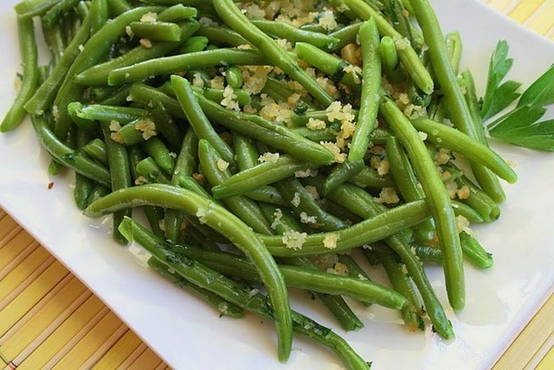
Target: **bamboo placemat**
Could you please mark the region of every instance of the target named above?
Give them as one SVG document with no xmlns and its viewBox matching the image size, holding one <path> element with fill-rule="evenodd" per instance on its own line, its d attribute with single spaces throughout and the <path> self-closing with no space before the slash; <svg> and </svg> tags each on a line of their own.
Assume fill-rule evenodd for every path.
<svg viewBox="0 0 554 370">
<path fill-rule="evenodd" d="M 74 368 L 111 369 L 167 369 L 167 365 L 74 276 L 4 212 L 0 208 L 0 367 L 35 370 L 43 368 L 64 369 Z M 554 369 L 554 297 L 550 297 L 495 365 L 494 369 Z M 554 40 L 554 0 L 484 0 L 488 4 L 533 30 Z"/>
</svg>

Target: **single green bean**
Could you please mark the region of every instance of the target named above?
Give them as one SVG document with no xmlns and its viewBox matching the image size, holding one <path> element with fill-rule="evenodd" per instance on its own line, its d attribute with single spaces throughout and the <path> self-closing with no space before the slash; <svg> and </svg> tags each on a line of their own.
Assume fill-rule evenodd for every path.
<svg viewBox="0 0 554 370">
<path fill-rule="evenodd" d="M 395 71 L 397 67 L 398 63 L 398 56 L 395 44 L 393 39 L 389 36 L 384 36 L 381 40 L 379 46 L 379 54 L 381 57 L 384 69 L 387 73 L 391 73 Z"/>
<path fill-rule="evenodd" d="M 399 43 L 395 41 L 400 60 L 408 74 L 416 85 L 424 92 L 428 94 L 432 93 L 434 89 L 434 83 L 429 73 L 410 44 L 402 41 L 408 41 L 403 40 Z M 367 20 L 371 18 L 375 19 L 379 32 L 383 36 L 390 36 L 394 41 L 403 39 L 401 34 L 397 31 L 394 28 L 378 11 L 374 9 L 363 0 L 344 0 L 345 4 L 363 20 Z"/>
<path fill-rule="evenodd" d="M 194 53 L 204 51 L 206 48 L 209 42 L 208 38 L 204 36 L 193 36 L 188 38 L 179 50 L 180 55 L 181 54 Z"/>
<path fill-rule="evenodd" d="M 187 19 L 195 18 L 197 15 L 197 9 L 193 7 L 187 7 L 182 4 L 177 4 L 166 9 L 159 13 L 158 20 L 164 22 L 172 22 L 179 21 Z"/>
<path fill-rule="evenodd" d="M 219 136 L 212 126 L 202 109 L 193 91 L 189 82 L 185 79 L 174 74 L 171 78 L 171 85 L 184 112 L 197 137 L 208 141 L 226 162 L 230 163 L 234 163 L 234 153 L 227 143 Z"/>
<path fill-rule="evenodd" d="M 84 105 L 78 102 L 75 102 L 68 105 L 74 110 L 77 117 L 89 121 L 103 121 L 108 122 L 115 121 L 121 124 L 125 124 L 148 115 L 148 111 L 138 108 L 131 107 L 111 106 L 98 104 Z"/>
<path fill-rule="evenodd" d="M 137 180 L 140 175 L 137 171 L 136 168 L 139 162 L 144 158 L 144 154 L 138 145 L 133 145 L 135 146 L 131 146 L 127 147 L 127 150 L 129 159 L 131 176 L 134 181 L 137 182 Z"/>
<path fill-rule="evenodd" d="M 364 164 L 363 160 L 358 160 L 354 162 L 347 162 L 337 165 L 329 175 L 324 182 L 322 187 L 322 191 L 323 195 L 326 195 L 351 178 L 360 172 L 364 168 Z"/>
<path fill-rule="evenodd" d="M 151 156 L 154 160 L 166 174 L 172 174 L 174 169 L 175 164 L 175 160 L 167 147 L 163 141 L 157 137 L 152 137 L 143 144 L 143 148 L 146 153 Z"/>
<path fill-rule="evenodd" d="M 184 256 L 178 256 L 165 249 L 160 247 L 163 243 L 150 234 L 139 235 L 137 226 L 131 219 L 126 219 L 122 230 L 131 240 L 135 237 L 140 241 L 141 245 L 168 267 L 174 270 L 180 275 L 200 287 L 217 294 L 224 299 L 260 316 L 276 320 L 279 330 L 281 325 L 279 307 L 273 303 L 273 307 L 269 306 L 265 297 L 260 295 L 251 296 L 251 289 L 245 287 L 204 266 L 196 261 Z M 348 369 L 353 370 L 369 370 L 368 364 L 355 353 L 343 339 L 339 337 L 330 330 L 318 324 L 312 320 L 292 310 L 291 316 L 292 320 L 292 328 L 297 332 L 305 335 L 333 350 L 341 358 Z M 286 290 L 283 293 L 286 299 Z"/>
<path fill-rule="evenodd" d="M 185 119 L 186 117 L 178 101 L 165 94 L 157 89 L 141 83 L 136 83 L 131 86 L 129 94 L 129 99 L 144 106 L 150 106 L 154 105 L 154 102 L 160 102 L 167 113 L 174 117 L 178 118 Z"/>
<path fill-rule="evenodd" d="M 151 229 L 154 234 L 159 237 L 164 237 L 164 232 L 162 229 L 161 223 L 163 222 L 163 209 L 159 207 L 145 206 L 143 209 Z"/>
<path fill-rule="evenodd" d="M 98 101 L 97 102 L 98 104 L 105 105 L 122 105 L 126 103 L 127 103 L 129 95 L 130 90 L 130 86 L 126 85 L 123 85 L 115 90 L 112 95 Z"/>
<path fill-rule="evenodd" d="M 80 0 L 61 0 L 48 10 L 42 17 L 42 22 L 44 22 L 46 26 L 50 27 L 54 25 L 60 18 L 63 19 L 62 15 L 69 12 L 71 10 L 77 5 Z"/>
<path fill-rule="evenodd" d="M 362 75 L 362 91 L 360 108 L 356 127 L 350 147 L 348 158 L 351 162 L 363 160 L 368 148 L 371 133 L 376 126 L 376 122 L 380 99 L 379 91 L 381 87 L 381 64 L 378 51 L 379 47 L 379 36 L 374 19 L 363 23 L 359 31 L 359 35 L 362 51 L 363 66 Z"/>
<path fill-rule="evenodd" d="M 242 196 L 234 196 L 225 199 L 221 202 L 254 230 L 264 234 L 273 234 L 257 204 L 249 199 Z M 208 180 L 211 185 L 214 186 L 222 183 L 231 176 L 229 169 L 222 170 L 219 165 L 221 158 L 215 149 L 208 142 L 202 138 L 199 142 L 199 152 L 198 154 L 201 166 L 201 170 Z"/>
<path fill-rule="evenodd" d="M 170 180 L 153 158 L 147 157 L 136 164 L 135 168 L 136 172 L 139 176 L 143 176 L 149 183 L 153 183 L 170 184 Z"/>
<path fill-rule="evenodd" d="M 77 172 L 105 186 L 110 187 L 110 173 L 106 168 L 89 159 L 85 156 L 69 147 L 60 141 L 49 128 L 47 122 L 43 117 L 33 116 L 33 126 L 44 149 L 58 162 L 65 166 L 73 169 Z"/>
<path fill-rule="evenodd" d="M 262 163 L 234 175 L 220 184 L 212 188 L 212 193 L 216 200 L 246 193 L 262 186 L 271 184 L 294 175 L 297 171 L 304 171 L 310 167 L 307 163 L 299 161 L 288 156 L 281 156 L 275 161 Z"/>
<path fill-rule="evenodd" d="M 457 201 L 452 200 L 451 202 L 454 212 L 456 216 L 462 216 L 472 223 L 484 223 L 485 221 L 483 217 L 474 209 L 468 205 Z"/>
<path fill-rule="evenodd" d="M 283 70 L 289 77 L 303 85 L 310 94 L 322 105 L 327 106 L 333 102 L 333 98 L 305 71 L 272 39 L 259 29 L 253 25 L 243 13 L 237 7 L 232 0 L 219 0 L 212 3 L 214 8 L 221 19 L 231 28 L 235 30 L 255 46 L 268 60 L 271 63 Z"/>
<path fill-rule="evenodd" d="M 10 131 L 16 128 L 20 125 L 26 114 L 24 105 L 35 91 L 38 81 L 38 54 L 36 45 L 32 18 L 18 18 L 18 31 L 20 52 L 23 68 L 23 80 L 16 98 L 12 106 L 4 118 L 0 125 L 0 132 L 5 132 Z"/>
<path fill-rule="evenodd" d="M 104 165 L 108 164 L 107 163 L 107 158 L 105 142 L 98 138 L 97 138 L 84 145 L 81 149 L 82 152 L 86 154 L 93 159 Z"/>
<path fill-rule="evenodd" d="M 313 130 L 303 127 L 298 128 L 291 128 L 292 132 L 305 138 L 317 143 L 321 143 L 323 141 L 332 141 L 336 140 L 337 133 L 334 129 Z"/>
<path fill-rule="evenodd" d="M 304 42 L 309 43 L 319 48 L 322 48 L 328 50 L 334 50 L 339 41 L 333 37 L 322 33 L 309 31 L 300 29 L 283 22 L 279 22 L 266 20 L 251 20 L 252 24 L 264 32 L 276 38 L 285 39 L 292 42 Z"/>
<path fill-rule="evenodd" d="M 448 54 L 451 56 L 450 60 L 455 74 L 457 74 L 459 69 L 460 62 L 462 54 L 462 41 L 459 32 L 453 32 L 447 34 L 445 38 L 446 46 Z"/>
<path fill-rule="evenodd" d="M 219 26 L 201 26 L 197 34 L 203 36 L 207 37 L 211 42 L 219 45 L 223 44 L 228 46 L 235 47 L 242 45 L 249 45 L 249 42 L 242 36 L 231 29 Z"/>
<path fill-rule="evenodd" d="M 166 42 L 177 42 L 181 41 L 181 28 L 176 23 L 166 22 L 148 22 L 134 21 L 129 24 L 134 35 L 141 38 L 147 38 L 148 40 Z"/>
<path fill-rule="evenodd" d="M 90 197 L 94 187 L 93 181 L 86 177 L 78 173 L 75 173 L 75 187 L 73 191 L 74 200 L 78 208 L 82 210 L 88 206 Z M 85 131 L 81 129 L 77 129 L 76 147 L 78 150 L 82 150 L 82 148 L 87 142 L 90 138 L 89 134 Z"/>
<path fill-rule="evenodd" d="M 224 64 L 247 65 L 261 65 L 266 64 L 265 58 L 253 51 L 230 49 L 217 49 L 205 51 L 152 59 L 126 67 L 117 68 L 109 73 L 108 83 L 113 86 L 125 83 L 139 81 L 154 75 L 174 73 L 199 68 L 203 68 L 216 66 Z"/>
<path fill-rule="evenodd" d="M 451 306 L 456 310 L 462 310 L 465 300 L 465 286 L 460 241 L 457 233 L 456 220 L 450 202 L 449 196 L 443 184 L 438 171 L 423 141 L 419 136 L 418 132 L 400 110 L 395 103 L 387 99 L 381 105 L 381 112 L 395 134 L 406 149 L 409 157 L 421 184 L 434 219 L 441 248 L 446 257 L 444 267 L 447 290 Z"/>
<path fill-rule="evenodd" d="M 225 78 L 227 82 L 228 85 L 230 86 L 234 89 L 238 89 L 242 87 L 243 83 L 243 79 L 242 72 L 239 68 L 235 66 L 230 66 L 225 72 Z"/>
<path fill-rule="evenodd" d="M 334 50 L 340 50 L 345 46 L 350 43 L 355 43 L 358 35 L 359 29 L 362 23 L 358 22 L 344 27 L 336 31 L 335 31 L 328 35 L 338 40 L 337 44 L 335 46 Z"/>
<path fill-rule="evenodd" d="M 114 16 L 118 16 L 132 8 L 130 4 L 125 0 L 110 0 L 109 5 L 111 13 Z"/>
<path fill-rule="evenodd" d="M 412 122 L 416 129 L 427 133 L 430 141 L 436 144 L 464 155 L 469 160 L 487 167 L 500 177 L 511 183 L 517 182 L 517 176 L 511 167 L 497 154 L 486 146 L 455 129 L 434 121 L 420 117 Z"/>
</svg>

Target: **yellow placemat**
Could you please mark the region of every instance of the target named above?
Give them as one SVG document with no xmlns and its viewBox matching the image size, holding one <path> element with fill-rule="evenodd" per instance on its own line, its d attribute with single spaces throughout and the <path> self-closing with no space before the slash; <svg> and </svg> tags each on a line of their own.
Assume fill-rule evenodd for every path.
<svg viewBox="0 0 554 370">
<path fill-rule="evenodd" d="M 121 369 L 168 369 L 167 365 L 127 327 L 110 310 L 27 233 L 0 209 L 0 368 L 33 370 L 43 368 L 65 369 L 70 368 L 92 368 L 98 370 Z M 534 369 L 547 370 L 554 369 L 554 297 L 550 297 L 542 308 L 529 323 L 494 366 L 495 370 L 514 369 Z M 554 40 L 554 0 L 484 0 L 488 4 L 533 30 Z"/>
</svg>

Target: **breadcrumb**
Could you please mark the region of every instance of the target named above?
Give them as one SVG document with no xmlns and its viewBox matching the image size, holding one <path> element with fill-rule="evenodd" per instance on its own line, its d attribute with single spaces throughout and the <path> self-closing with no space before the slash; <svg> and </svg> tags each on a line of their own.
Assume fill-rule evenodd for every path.
<svg viewBox="0 0 554 370">
<path fill-rule="evenodd" d="M 148 12 L 141 17 L 140 22 L 145 22 L 143 23 L 149 22 L 153 22 L 157 21 L 158 17 L 158 14 L 154 12 Z"/>
<path fill-rule="evenodd" d="M 377 198 L 377 202 L 387 204 L 395 204 L 399 202 L 400 200 L 394 188 L 388 187 L 384 187 L 381 191 L 379 195 L 379 198 Z"/>
<path fill-rule="evenodd" d="M 139 41 L 140 45 L 144 48 L 146 48 L 148 49 L 152 47 L 152 43 L 149 39 L 145 38 L 141 38 Z"/>
<path fill-rule="evenodd" d="M 300 194 L 297 192 L 295 192 L 293 197 L 291 201 L 291 204 L 295 207 L 297 208 L 300 205 L 301 201 Z"/>
<path fill-rule="evenodd" d="M 300 170 L 295 172 L 295 177 L 300 178 L 304 178 L 317 176 L 318 172 L 318 170 L 310 169 L 309 168 L 305 170 Z"/>
<path fill-rule="evenodd" d="M 221 171 L 225 171 L 229 167 L 229 163 L 222 159 L 218 159 L 216 164 L 218 169 Z"/>
<path fill-rule="evenodd" d="M 274 163 L 278 161 L 280 156 L 280 154 L 278 153 L 274 153 L 266 152 L 259 156 L 258 161 L 262 163 Z"/>
<path fill-rule="evenodd" d="M 223 98 L 220 103 L 223 106 L 229 109 L 237 111 L 240 111 L 240 107 L 237 101 L 237 96 L 231 86 L 226 86 L 223 92 Z"/>
<path fill-rule="evenodd" d="M 333 154 L 335 162 L 339 163 L 343 163 L 346 159 L 346 153 L 341 153 L 341 151 L 337 144 L 332 142 L 327 142 L 323 141 L 319 143 L 323 146 Z"/>
<path fill-rule="evenodd" d="M 143 119 L 141 120 L 135 124 L 135 129 L 142 132 L 142 137 L 146 140 L 147 140 L 152 137 L 157 135 L 155 123 L 152 120 L 148 119 Z"/>
<path fill-rule="evenodd" d="M 326 234 L 323 240 L 323 246 L 326 248 L 331 249 L 335 249 L 337 245 L 338 235 L 334 233 L 330 233 Z"/>
<path fill-rule="evenodd" d="M 276 208 L 276 210 L 274 211 L 272 224 L 270 226 L 274 231 L 280 224 L 281 226 L 281 220 L 283 216 L 282 210 L 280 208 Z"/>
<path fill-rule="evenodd" d="M 319 119 L 309 118 L 308 123 L 307 121 L 306 127 L 311 130 L 321 130 L 326 128 L 326 124 L 325 121 Z"/>
<path fill-rule="evenodd" d="M 316 187 L 312 185 L 308 185 L 304 187 L 312 196 L 315 200 L 321 199 L 320 198 L 320 196 L 318 192 Z"/>
<path fill-rule="evenodd" d="M 317 218 L 314 216 L 310 216 L 305 212 L 301 212 L 300 215 L 300 219 L 301 223 L 308 224 L 313 224 L 317 223 Z"/>
<path fill-rule="evenodd" d="M 467 199 L 470 197 L 471 193 L 470 189 L 468 185 L 463 185 L 462 187 L 457 190 L 457 197 L 462 200 Z"/>
<path fill-rule="evenodd" d="M 282 238 L 282 242 L 284 243 L 286 247 L 295 250 L 300 250 L 305 242 L 307 237 L 307 233 L 294 231 L 288 231 L 283 234 Z"/>
</svg>

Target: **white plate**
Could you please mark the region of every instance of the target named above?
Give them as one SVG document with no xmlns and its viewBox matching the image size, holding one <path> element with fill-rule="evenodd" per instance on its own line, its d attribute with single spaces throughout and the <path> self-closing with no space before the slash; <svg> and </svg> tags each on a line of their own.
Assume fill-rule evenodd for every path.
<svg viewBox="0 0 554 370">
<path fill-rule="evenodd" d="M 85 283 L 172 366 L 179 369 L 225 368 L 230 369 L 325 369 L 341 367 L 339 360 L 326 350 L 298 337 L 288 365 L 278 364 L 275 354 L 275 336 L 271 325 L 251 316 L 242 320 L 219 318 L 213 310 L 140 266 L 125 249 L 115 244 L 106 231 L 108 227 L 85 218 L 74 206 L 71 194 L 72 178 L 56 179 L 52 190 L 47 190 L 47 156 L 40 148 L 30 125 L 26 123 L 17 131 L 0 137 L 0 156 L 2 160 L 0 180 L 0 205 Z M 449 312 L 457 337 L 451 342 L 442 341 L 428 330 L 424 333 L 407 333 L 399 323 L 396 313 L 374 307 L 359 313 L 366 327 L 358 332 L 346 334 L 338 330 L 366 360 L 373 361 L 376 369 L 448 368 L 453 369 L 486 368 L 492 364 L 537 309 L 551 290 L 554 280 L 554 229 L 551 216 L 554 209 L 554 155 L 497 144 L 498 151 L 516 165 L 520 179 L 517 185 L 507 187 L 508 201 L 503 205 L 501 221 L 478 229 L 479 238 L 495 255 L 495 266 L 485 273 L 467 266 L 467 307 L 459 316 Z M 460 30 L 464 41 L 464 65 L 471 67 L 482 90 L 489 57 L 498 39 L 507 39 L 511 45 L 510 55 L 516 60 L 510 78 L 529 83 L 554 62 L 554 44 L 534 34 L 475 1 L 459 0 L 434 0 L 434 4 L 446 31 Z M 13 82 L 20 63 L 18 52 L 15 16 L 11 9 L 16 0 L 5 0 L 0 3 L 0 49 L 4 52 L 0 65 L 5 81 L 0 87 L 0 113 L 7 110 L 14 95 Z M 296 302 L 295 306 L 324 324 L 338 327 L 332 319 L 309 302 Z M 442 301 L 446 303 L 442 273 L 436 269 L 430 269 L 430 277 Z"/>
</svg>

